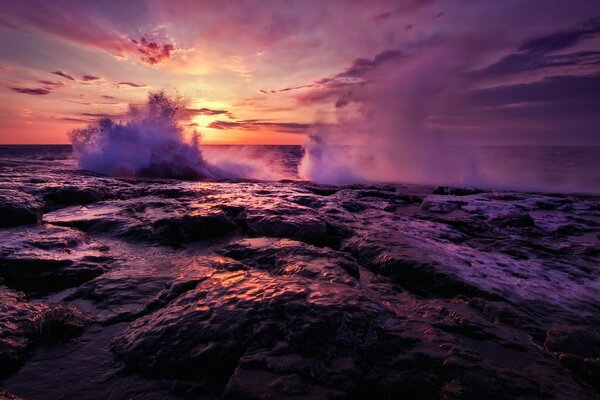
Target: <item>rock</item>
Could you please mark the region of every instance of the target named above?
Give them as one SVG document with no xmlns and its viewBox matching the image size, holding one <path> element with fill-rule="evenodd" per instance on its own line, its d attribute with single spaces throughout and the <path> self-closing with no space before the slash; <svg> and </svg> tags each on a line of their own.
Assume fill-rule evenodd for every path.
<svg viewBox="0 0 600 400">
<path fill-rule="evenodd" d="M 438 186 L 433 189 L 433 194 L 438 195 L 462 196 L 467 196 L 482 193 L 483 191 L 478 189 L 463 187 L 442 186 Z"/>
<path fill-rule="evenodd" d="M 130 321 L 146 313 L 146 308 L 151 301 L 172 282 L 173 278 L 155 271 L 141 270 L 119 269 L 102 275 L 83 284 L 64 299 L 68 301 L 89 300 L 97 310 L 95 320 L 103 324 L 108 324 L 125 321 Z"/>
<path fill-rule="evenodd" d="M 547 350 L 557 353 L 566 353 L 587 358 L 600 358 L 600 330 L 587 326 L 570 326 L 557 324 L 553 324 L 548 330 L 544 345 Z"/>
<path fill-rule="evenodd" d="M 184 241 L 213 238 L 229 234 L 233 232 L 237 229 L 237 225 L 221 210 L 203 210 L 181 215 L 159 219 L 154 221 L 152 225 L 154 229 L 154 236 L 174 241 Z"/>
<path fill-rule="evenodd" d="M 85 205 L 112 198 L 117 197 L 114 191 L 104 186 L 89 186 L 85 187 L 69 186 L 58 186 L 56 187 L 52 187 L 44 194 L 43 198 L 46 204 L 50 209 L 54 209 L 67 206 L 78 205 Z"/>
<path fill-rule="evenodd" d="M 257 269 L 264 269 L 278 275 L 297 275 L 309 278 L 326 280 L 335 283 L 342 283 L 356 286 L 359 275 L 359 268 L 355 261 L 345 254 L 327 249 L 318 248 L 296 241 L 285 239 L 263 238 L 253 238 L 238 241 L 225 246 L 223 254 Z"/>
<path fill-rule="evenodd" d="M 203 383 L 206 389 L 223 389 L 232 396 L 240 390 L 250 393 L 255 389 L 251 386 L 226 389 L 232 375 L 238 375 L 245 371 L 270 371 L 274 373 L 268 383 L 267 393 L 274 395 L 282 390 L 300 390 L 288 387 L 280 380 L 281 368 L 289 369 L 288 374 L 295 374 L 317 385 L 329 386 L 328 392 L 336 393 L 335 386 L 345 387 L 358 372 L 352 367 L 346 372 L 336 364 L 349 357 L 358 359 L 360 351 L 377 339 L 373 323 L 382 311 L 378 305 L 370 305 L 361 295 L 344 285 L 345 290 L 327 291 L 320 285 L 283 277 L 273 278 L 267 273 L 259 271 L 239 271 L 235 272 L 214 272 L 192 289 L 176 298 L 164 308 L 133 322 L 111 345 L 117 358 L 121 359 L 132 369 L 151 376 L 171 376 Z M 310 375 L 313 368 L 320 370 L 319 376 Z M 303 392 L 311 392 L 308 383 Z"/>
<path fill-rule="evenodd" d="M 56 305 L 50 305 L 42 303 L 28 303 L 23 294 L 0 285 L 0 376 L 14 372 L 22 363 L 30 351 L 35 345 L 45 342 L 55 343 L 70 339 L 82 333 L 89 321 L 88 317 L 85 316 L 73 306 L 60 304 Z"/>
<path fill-rule="evenodd" d="M 22 400 L 21 398 L 17 396 L 12 394 L 0 387 L 0 399 L 5 400 Z"/>
<path fill-rule="evenodd" d="M 507 227 L 516 228 L 526 228 L 535 227 L 535 222 L 533 218 L 528 214 L 511 213 L 511 214 L 500 216 L 492 219 L 492 223 L 493 223 L 505 228 Z"/>
<path fill-rule="evenodd" d="M 107 201 L 84 207 L 71 207 L 50 213 L 45 216 L 45 221 L 54 224 L 78 228 L 90 233 L 109 233 L 122 238 L 145 241 L 156 241 L 172 243 L 211 238 L 234 233 L 238 228 L 237 224 L 229 218 L 228 214 L 218 207 L 199 205 L 192 208 L 181 203 L 182 199 L 160 199 L 153 197 L 143 197 L 138 199 Z"/>
<path fill-rule="evenodd" d="M 9 229 L 0 232 L 0 276 L 4 278 L 7 285 L 19 290 L 43 292 L 51 292 L 80 284 L 97 276 L 106 271 L 112 259 L 108 254 L 105 246 L 92 241 L 82 232 L 68 228 L 43 225 L 34 227 Z"/>
<path fill-rule="evenodd" d="M 587 326 L 570 326 L 553 324 L 548 331 L 544 345 L 546 349 L 556 354 L 563 365 L 571 370 L 581 378 L 586 381 L 600 391 L 600 330 Z"/>
<path fill-rule="evenodd" d="M 9 227 L 27 224 L 36 224 L 41 222 L 43 210 L 43 204 L 31 195 L 20 191 L 7 189 L 0 189 L 0 228 L 5 227 Z"/>
<path fill-rule="evenodd" d="M 453 200 L 453 199 L 446 196 L 428 196 L 422 201 L 420 208 L 425 211 L 436 213 L 446 214 L 458 209 L 467 202 Z"/>
<path fill-rule="evenodd" d="M 327 227 L 325 221 L 316 216 L 309 213 L 303 213 L 294 215 L 288 214 L 274 214 L 268 215 L 254 213 L 250 213 L 246 219 L 249 233 L 255 236 L 262 236 L 284 238 L 288 238 L 311 243 L 319 243 L 326 239 Z"/>
<path fill-rule="evenodd" d="M 310 192 L 322 196 L 330 196 L 338 192 L 340 189 L 339 187 L 331 185 L 321 185 L 311 184 L 309 185 L 305 185 L 304 188 Z"/>
<path fill-rule="evenodd" d="M 402 232 L 390 232 L 382 231 L 367 237 L 356 237 L 345 242 L 343 250 L 351 252 L 359 261 L 375 272 L 388 277 L 403 288 L 417 295 L 439 295 L 447 297 L 452 297 L 461 294 L 469 296 L 490 297 L 495 295 L 470 283 L 461 277 L 461 270 L 469 267 L 467 262 L 434 246 L 428 246 L 427 242 Z"/>
</svg>

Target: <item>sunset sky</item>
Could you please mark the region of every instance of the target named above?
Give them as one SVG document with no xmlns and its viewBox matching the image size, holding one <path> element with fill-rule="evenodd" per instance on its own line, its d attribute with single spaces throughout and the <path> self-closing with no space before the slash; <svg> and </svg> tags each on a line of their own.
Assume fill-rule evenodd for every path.
<svg viewBox="0 0 600 400">
<path fill-rule="evenodd" d="M 301 144 L 314 123 L 333 125 L 361 114 L 363 118 L 379 118 L 376 107 L 363 107 L 377 83 L 402 81 L 398 112 L 407 115 L 418 114 L 427 126 L 456 143 L 530 144 L 600 144 L 600 2 L 552 0 L 404 1 L 283 0 L 225 1 L 160 0 L 140 1 L 63 1 L 1 0 L 0 5 L 0 143 L 68 143 L 68 132 L 105 116 L 124 120 L 128 105 L 142 103 L 149 90 L 165 90 L 189 101 L 183 124 L 202 133 L 205 143 Z M 383 112 L 396 112 L 383 107 Z"/>
</svg>

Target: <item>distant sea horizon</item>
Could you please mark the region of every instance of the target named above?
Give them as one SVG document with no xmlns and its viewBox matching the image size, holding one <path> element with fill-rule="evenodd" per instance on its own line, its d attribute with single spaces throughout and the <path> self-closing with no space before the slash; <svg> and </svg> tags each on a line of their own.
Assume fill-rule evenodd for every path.
<svg viewBox="0 0 600 400">
<path fill-rule="evenodd" d="M 514 145 L 486 145 L 470 146 L 462 145 L 456 147 L 471 148 L 478 148 L 478 159 L 473 173 L 482 179 L 465 182 L 465 186 L 475 186 L 489 189 L 574 193 L 600 193 L 600 146 Z M 301 179 L 298 169 L 304 154 L 303 145 L 213 144 L 202 145 L 206 161 L 251 160 L 255 168 L 276 171 L 280 179 Z M 79 168 L 71 144 L 0 144 L 0 168 L 16 168 L 16 164 L 26 163 L 36 164 L 38 168 L 46 170 Z M 228 148 L 227 152 L 218 152 L 219 148 Z M 439 182 L 434 184 L 451 184 L 451 182 Z M 406 183 L 401 180 L 394 183 Z M 422 184 L 432 184 L 430 181 Z"/>
</svg>

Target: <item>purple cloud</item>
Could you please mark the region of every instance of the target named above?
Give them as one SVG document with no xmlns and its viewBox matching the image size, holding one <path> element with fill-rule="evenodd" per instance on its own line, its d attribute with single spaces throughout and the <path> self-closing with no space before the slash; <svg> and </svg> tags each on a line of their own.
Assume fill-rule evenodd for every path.
<svg viewBox="0 0 600 400">
<path fill-rule="evenodd" d="M 38 88 L 32 89 L 28 88 L 12 87 L 11 90 L 12 90 L 19 93 L 33 95 L 46 95 L 51 93 L 51 91 L 47 89 L 42 88 Z"/>
<path fill-rule="evenodd" d="M 97 80 L 101 79 L 100 77 L 93 75 L 85 75 L 82 77 L 83 81 L 88 82 Z"/>
<path fill-rule="evenodd" d="M 289 122 L 273 122 L 257 120 L 242 120 L 238 121 L 214 121 L 208 126 L 214 129 L 225 130 L 235 129 L 248 130 L 258 130 L 262 128 L 269 128 L 276 131 L 287 133 L 292 133 L 296 134 L 305 133 L 310 126 L 309 124 Z"/>
<path fill-rule="evenodd" d="M 67 79 L 72 80 L 74 81 L 75 79 L 74 77 L 62 71 L 58 70 L 50 73 L 63 77 Z"/>
<path fill-rule="evenodd" d="M 143 84 L 138 84 L 133 82 L 127 81 L 123 81 L 116 84 L 119 86 L 127 86 L 137 88 L 147 87 L 147 85 Z"/>
</svg>

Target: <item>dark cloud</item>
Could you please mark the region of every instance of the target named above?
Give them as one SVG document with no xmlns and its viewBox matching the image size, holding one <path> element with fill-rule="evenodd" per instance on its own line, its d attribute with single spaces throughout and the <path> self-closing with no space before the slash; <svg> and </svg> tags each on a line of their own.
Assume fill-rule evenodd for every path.
<svg viewBox="0 0 600 400">
<path fill-rule="evenodd" d="M 345 71 L 337 75 L 336 78 L 355 77 L 362 77 L 373 69 L 388 61 L 395 60 L 403 56 L 403 53 L 397 50 L 387 50 L 378 54 L 371 59 L 360 58 L 355 60 L 351 66 Z"/>
<path fill-rule="evenodd" d="M 61 87 L 66 85 L 63 82 L 57 81 L 40 80 L 37 82 L 47 86 L 54 87 Z"/>
<path fill-rule="evenodd" d="M 82 80 L 88 82 L 97 80 L 101 79 L 100 77 L 93 75 L 84 75 L 82 78 Z"/>
<path fill-rule="evenodd" d="M 104 99 L 112 100 L 116 99 L 116 97 L 108 95 L 102 95 L 101 97 Z"/>
<path fill-rule="evenodd" d="M 600 51 L 580 51 L 563 54 L 551 54 L 557 51 L 565 50 L 577 44 L 582 40 L 592 38 L 600 34 L 600 18 L 594 18 L 585 23 L 570 29 L 560 31 L 547 35 L 528 40 L 519 46 L 515 52 L 503 58 L 482 70 L 476 72 L 475 75 L 481 77 L 494 77 L 548 68 L 554 68 L 570 66 L 582 66 L 587 67 L 600 64 Z"/>
<path fill-rule="evenodd" d="M 38 88 L 32 89 L 28 88 L 12 87 L 11 90 L 12 90 L 19 93 L 33 95 L 46 95 L 51 93 L 51 91 L 47 89 L 43 88 Z"/>
<path fill-rule="evenodd" d="M 317 89 L 301 97 L 304 100 L 317 101 L 332 97 L 337 94 L 336 88 L 343 88 L 349 86 L 365 83 L 367 75 L 380 66 L 386 63 L 402 59 L 405 55 L 401 52 L 397 50 L 387 50 L 375 55 L 372 59 L 364 58 L 355 59 L 347 69 L 340 73 L 332 77 L 324 78 L 313 83 L 275 90 L 260 90 L 260 92 L 267 94 L 278 93 L 308 88 L 314 88 Z"/>
<path fill-rule="evenodd" d="M 587 67 L 596 65 L 600 67 L 600 51 L 581 51 L 571 53 L 555 55 L 542 55 L 527 53 L 522 53 L 512 54 L 504 58 L 481 71 L 478 71 L 477 75 L 485 77 L 493 77 L 519 73 L 547 68 L 555 68 L 571 66 Z"/>
<path fill-rule="evenodd" d="M 377 22 L 381 22 L 397 17 L 404 17 L 409 14 L 417 12 L 430 6 L 434 2 L 431 0 L 411 0 L 407 1 L 403 1 L 388 11 L 376 15 L 372 18 Z"/>
<path fill-rule="evenodd" d="M 600 33 L 600 17 L 596 17 L 576 27 L 570 29 L 564 30 L 548 35 L 531 39 L 522 44 L 517 50 L 521 52 L 531 52 L 544 54 L 553 51 L 561 50 L 572 46 L 576 44 L 581 40 L 593 37 Z"/>
<path fill-rule="evenodd" d="M 262 90 L 264 89 L 258 90 L 262 93 L 267 94 L 272 94 L 286 92 L 299 89 L 310 88 L 315 86 L 314 82 L 313 84 L 309 84 L 291 87 L 287 87 L 282 89 L 274 90 Z"/>
<path fill-rule="evenodd" d="M 305 132 L 310 126 L 309 124 L 286 122 L 273 122 L 257 120 L 242 120 L 238 121 L 214 121 L 208 126 L 211 128 L 222 130 L 238 129 L 247 130 L 271 129 L 279 132 L 300 134 Z"/>
<path fill-rule="evenodd" d="M 58 70 L 50 73 L 63 77 L 67 79 L 72 80 L 74 81 L 75 79 L 74 77 L 62 71 Z"/>
<path fill-rule="evenodd" d="M 88 119 L 73 117 L 61 117 L 60 119 L 64 121 L 82 123 L 91 123 L 95 121 L 92 119 Z"/>
<path fill-rule="evenodd" d="M 591 139 L 597 137 L 600 124 L 600 115 L 596 106 L 600 103 L 600 74 L 584 76 L 567 75 L 550 77 L 534 82 L 499 86 L 465 93 L 462 99 L 456 97 L 453 107 L 442 114 L 434 115 L 429 120 L 445 131 L 461 134 L 471 131 L 476 132 L 480 138 L 493 137 L 527 142 L 546 141 L 553 141 L 557 143 L 568 143 L 570 138 L 577 135 Z"/>
<path fill-rule="evenodd" d="M 157 64 L 163 61 L 170 59 L 175 48 L 174 44 L 166 43 L 161 44 L 157 39 L 147 35 L 137 39 L 131 39 L 131 43 L 134 45 L 140 59 L 145 62 L 152 65 Z"/>
<path fill-rule="evenodd" d="M 81 113 L 80 115 L 84 117 L 88 117 L 96 119 L 101 118 L 108 118 L 113 120 L 117 120 L 125 117 L 125 114 L 113 113 L 114 114 L 108 113 L 92 113 L 89 112 L 85 113 Z"/>
<path fill-rule="evenodd" d="M 206 108 L 188 108 L 184 111 L 187 113 L 191 116 L 198 115 L 208 115 L 212 116 L 219 115 L 226 115 L 230 117 L 231 118 L 232 117 L 230 112 L 226 110 L 221 110 Z"/>
<path fill-rule="evenodd" d="M 119 86 L 128 86 L 136 88 L 148 87 L 144 84 L 139 84 L 132 82 L 127 81 L 123 81 L 116 84 Z"/>
<path fill-rule="evenodd" d="M 585 76 L 558 76 L 548 77 L 540 81 L 529 83 L 502 86 L 474 91 L 468 94 L 470 104 L 477 107 L 498 107 L 517 104 L 534 103 L 545 103 L 552 102 L 565 103 L 571 101 L 582 101 L 591 104 L 600 104 L 600 74 L 594 74 Z"/>
</svg>

